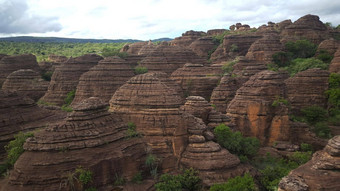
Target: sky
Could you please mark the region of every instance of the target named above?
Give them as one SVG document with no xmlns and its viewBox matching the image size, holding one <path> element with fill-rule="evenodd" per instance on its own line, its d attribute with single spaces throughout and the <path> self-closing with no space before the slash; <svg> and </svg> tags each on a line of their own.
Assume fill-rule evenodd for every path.
<svg viewBox="0 0 340 191">
<path fill-rule="evenodd" d="M 38 36 L 80 38 L 105 39 L 133 39 L 146 40 L 167 37 L 174 38 L 189 30 L 204 31 L 212 29 L 228 29 L 230 25 L 237 23 L 247 24 L 253 27 L 257 27 L 267 23 L 268 21 L 275 22 L 279 22 L 288 19 L 295 21 L 299 18 L 307 14 L 319 15 L 321 22 L 330 22 L 335 26 L 340 25 L 340 0 L 234 0 L 0 0 L 0 37 L 15 36 Z"/>
</svg>

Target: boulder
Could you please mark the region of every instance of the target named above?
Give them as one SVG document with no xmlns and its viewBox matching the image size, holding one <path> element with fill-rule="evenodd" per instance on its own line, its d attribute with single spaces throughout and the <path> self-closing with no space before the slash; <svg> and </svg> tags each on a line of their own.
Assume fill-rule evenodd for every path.
<svg viewBox="0 0 340 191">
<path fill-rule="evenodd" d="M 100 98 L 104 102 L 108 103 L 112 96 L 119 87 L 125 83 L 132 77 L 135 75 L 134 72 L 133 67 L 124 60 L 116 56 L 112 57 L 108 57 L 100 61 L 97 65 L 93 67 L 87 72 L 83 73 L 79 79 L 79 81 L 75 95 L 72 105 L 79 103 L 83 100 L 90 97 L 96 97 Z"/>
<path fill-rule="evenodd" d="M 291 112 L 298 114 L 300 114 L 300 110 L 306 107 L 316 105 L 321 107 L 326 108 L 327 104 L 327 97 L 324 93 L 328 88 L 328 82 L 329 72 L 327 71 L 316 68 L 310 69 L 300 72 L 293 77 L 290 78 L 284 81 L 287 87 L 287 98 L 291 106 Z"/>
<path fill-rule="evenodd" d="M 76 90 L 79 80 L 80 76 L 94 66 L 101 60 L 104 59 L 100 56 L 95 54 L 89 54 L 74 58 L 70 58 L 68 61 L 57 67 L 52 76 L 51 81 L 49 85 L 48 90 L 44 96 L 40 99 L 46 102 L 55 104 L 59 106 L 64 105 L 64 100 L 69 92 Z"/>
<path fill-rule="evenodd" d="M 146 146 L 141 138 L 126 138 L 127 132 L 127 124 L 122 121 L 118 117 L 108 113 L 106 109 L 107 105 L 98 98 L 91 97 L 85 100 L 78 105 L 74 106 L 74 111 L 68 115 L 66 119 L 35 133 L 34 137 L 28 139 L 24 145 L 25 152 L 20 157 L 17 161 L 14 168 L 9 177 L 7 184 L 3 186 L 2 190 L 71 190 L 78 187 L 80 184 L 75 174 L 77 168 L 89 169 L 92 173 L 92 179 L 89 184 L 94 187 L 99 189 L 102 187 L 113 184 L 118 177 L 131 180 L 133 176 L 139 172 L 143 172 L 146 155 Z"/>
<path fill-rule="evenodd" d="M 329 140 L 327 145 L 324 149 L 313 154 L 313 156 L 311 160 L 305 164 L 291 171 L 288 176 L 284 177 L 279 184 L 279 191 L 285 191 L 322 190 L 326 190 L 335 191 L 340 189 L 340 182 L 338 181 L 340 177 L 340 156 L 339 158 L 340 149 L 339 151 L 340 136 L 336 136 Z"/>
<path fill-rule="evenodd" d="M 35 56 L 31 54 L 26 54 L 28 55 L 9 56 L 4 56 L 0 61 L 0 87 L 6 79 L 7 76 L 13 72 L 22 69 L 31 69 L 38 72 L 39 71 L 40 71 L 39 65 L 37 63 L 36 58 Z"/>
<path fill-rule="evenodd" d="M 201 96 L 208 100 L 210 99 L 212 91 L 217 85 L 221 77 L 222 71 L 220 67 L 205 66 L 202 64 L 195 64 L 187 63 L 183 67 L 178 69 L 171 74 L 171 79 L 175 80 L 181 87 L 186 97 L 187 96 Z"/>
<path fill-rule="evenodd" d="M 203 120 L 203 122 L 207 123 L 210 111 L 213 109 L 209 103 L 202 97 L 198 96 L 190 96 L 186 98 L 186 102 L 185 103 L 182 107 L 182 110 L 187 113 L 192 115 Z"/>
<path fill-rule="evenodd" d="M 40 75 L 36 72 L 30 69 L 20 69 L 8 75 L 2 87 L 3 90 L 7 90 L 16 91 L 20 94 L 28 97 L 34 100 L 34 101 L 38 101 L 45 93 L 47 90 L 49 83 L 49 82 L 42 79 Z"/>
</svg>

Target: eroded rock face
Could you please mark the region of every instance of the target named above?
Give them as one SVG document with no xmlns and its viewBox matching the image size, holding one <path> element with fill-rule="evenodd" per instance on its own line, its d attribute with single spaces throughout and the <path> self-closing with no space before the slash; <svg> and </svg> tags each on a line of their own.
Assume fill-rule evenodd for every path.
<svg viewBox="0 0 340 191">
<path fill-rule="evenodd" d="M 47 60 L 48 61 L 39 62 L 38 64 L 41 69 L 46 72 L 47 71 L 54 71 L 56 67 L 67 61 L 69 59 L 65 56 L 51 55 L 50 54 Z"/>
<path fill-rule="evenodd" d="M 183 92 L 184 92 L 185 96 L 201 96 L 208 100 L 210 99 L 211 94 L 213 90 L 217 85 L 221 77 L 222 71 L 220 67 L 208 67 L 201 64 L 195 64 L 187 63 L 183 67 L 178 69 L 171 74 L 171 79 L 175 80 L 182 88 Z"/>
<path fill-rule="evenodd" d="M 44 95 L 47 90 L 49 83 L 49 82 L 42 79 L 40 75 L 36 72 L 30 69 L 22 69 L 14 72 L 7 76 L 6 80 L 3 84 L 2 89 L 5 90 L 17 91 L 18 93 L 22 95 L 27 96 L 35 101 L 36 101 Z"/>
<path fill-rule="evenodd" d="M 35 71 L 40 71 L 39 66 L 37 63 L 36 58 L 35 56 L 31 54 L 26 54 L 28 55 L 9 56 L 4 56 L 0 61 L 0 85 L 2 85 L 8 75 L 15 71 L 22 69 L 31 69 Z"/>
<path fill-rule="evenodd" d="M 320 44 L 319 43 L 327 38 L 327 27 L 320 21 L 318 16 L 309 14 L 304 16 L 300 18 L 292 24 L 285 27 L 285 29 L 280 33 L 283 37 L 282 41 L 285 42 L 289 41 L 293 41 L 303 39 L 307 39 L 316 44 Z"/>
<path fill-rule="evenodd" d="M 155 50 L 157 46 L 155 45 L 150 41 L 149 41 L 147 45 L 145 45 L 139 50 L 138 55 L 146 55 L 150 54 L 153 50 Z"/>
<path fill-rule="evenodd" d="M 143 46 L 147 45 L 149 43 L 145 41 L 143 42 L 137 42 L 130 44 L 125 45 L 120 51 L 121 52 L 125 52 L 129 54 L 132 54 L 137 55 Z"/>
<path fill-rule="evenodd" d="M 226 31 L 228 30 L 224 29 L 211 29 L 213 30 L 208 30 L 207 32 L 207 36 L 214 36 L 222 34 Z"/>
<path fill-rule="evenodd" d="M 190 44 L 189 48 L 199 56 L 204 58 L 208 58 L 212 53 L 211 51 L 213 51 L 217 46 L 218 45 L 214 42 L 212 37 L 203 37 L 196 40 Z"/>
<path fill-rule="evenodd" d="M 15 92 L 3 90 L 0 90 L 0 155 L 5 154 L 4 145 L 7 145 L 9 141 L 13 139 L 13 136 L 21 131 L 25 132 L 39 128 L 43 128 L 49 123 L 62 119 L 65 115 L 43 109 L 38 107 L 33 100 L 27 97 L 20 95 Z M 3 159 L 3 156 L 0 158 Z"/>
<path fill-rule="evenodd" d="M 277 105 L 276 107 L 272 106 L 273 102 L 280 97 L 284 97 L 285 88 L 284 80 L 288 75 L 266 70 L 258 73 L 253 76 L 239 89 L 238 89 L 234 98 L 227 107 L 227 114 L 235 125 L 236 129 L 240 130 L 245 136 L 254 136 L 260 139 L 260 140 L 263 145 L 270 145 L 275 141 L 283 140 L 288 140 L 289 125 L 288 108 L 281 104 Z"/>
<path fill-rule="evenodd" d="M 126 122 L 134 122 L 137 128 L 137 131 L 142 134 L 147 143 L 151 148 L 152 152 L 162 159 L 161 167 L 164 172 L 175 168 L 177 159 L 176 159 L 186 146 L 187 134 L 186 125 L 186 120 L 180 112 L 179 108 L 183 103 L 184 100 L 176 90 L 176 83 L 169 79 L 167 77 L 165 73 L 146 73 L 132 78 L 117 90 L 110 101 L 110 111 L 121 116 Z"/>
<path fill-rule="evenodd" d="M 334 55 L 334 58 L 333 58 L 329 67 L 329 71 L 332 73 L 340 73 L 340 48 L 338 48 Z"/>
<path fill-rule="evenodd" d="M 208 121 L 208 119 L 210 111 L 213 109 L 209 103 L 202 97 L 198 96 L 190 96 L 186 98 L 186 101 L 182 108 L 183 111 L 196 117 L 202 119 L 206 124 Z"/>
<path fill-rule="evenodd" d="M 264 38 L 259 39 L 253 43 L 250 47 L 246 56 L 247 59 L 252 60 L 260 61 L 268 63 L 272 62 L 272 55 L 277 52 L 283 51 L 283 47 L 280 41 L 280 36 L 274 33 L 270 33 L 272 34 L 267 34 L 262 37 Z"/>
<path fill-rule="evenodd" d="M 74 107 L 74 111 L 68 115 L 67 119 L 56 124 L 50 126 L 44 130 L 35 133 L 34 137 L 28 139 L 24 145 L 25 152 L 20 157 L 16 163 L 7 183 L 1 190 L 68 190 L 72 188 L 70 177 L 79 166 L 91 170 L 93 174 L 93 178 L 90 184 L 97 188 L 113 184 L 115 180 L 118 176 L 130 180 L 138 172 L 142 170 L 145 162 L 146 150 L 145 145 L 141 138 L 136 138 L 126 139 L 127 125 L 117 117 L 107 112 L 106 107 L 108 105 L 97 98 L 91 97 Z M 73 179 L 75 185 L 77 185 L 77 180 Z"/>
<path fill-rule="evenodd" d="M 112 96 L 118 88 L 135 75 L 134 72 L 133 67 L 124 60 L 116 56 L 114 57 L 108 57 L 103 60 L 99 61 L 98 65 L 94 66 L 87 72 L 82 75 L 79 79 L 79 84 L 78 84 L 74 100 L 73 99 L 72 105 L 76 104 L 87 98 L 92 97 L 97 97 L 104 101 L 104 102 L 108 103 Z"/>
<path fill-rule="evenodd" d="M 316 69 L 309 69 L 301 72 L 290 78 L 285 81 L 287 88 L 287 97 L 289 102 L 291 106 L 291 111 L 294 113 L 299 113 L 300 109 L 310 106 L 315 105 L 325 108 L 327 104 L 327 98 L 324 93 L 328 88 L 328 82 L 329 72 L 327 71 L 315 68 Z"/>
<path fill-rule="evenodd" d="M 245 56 L 248 51 L 250 47 L 254 42 L 262 37 L 261 35 L 251 34 L 247 34 L 243 35 L 226 35 L 223 42 L 216 50 L 211 56 L 211 59 L 215 61 L 219 61 L 228 60 L 235 58 L 237 56 Z"/>
<path fill-rule="evenodd" d="M 178 46 L 187 47 L 193 42 L 199 38 L 200 38 L 205 35 L 206 35 L 206 33 L 201 31 L 195 31 L 191 30 L 184 33 L 183 33 L 181 37 L 178 37 L 171 41 L 170 44 L 173 46 Z"/>
<path fill-rule="evenodd" d="M 181 67 L 186 63 L 198 63 L 203 64 L 205 61 L 196 54 L 190 50 L 190 49 L 179 46 L 170 46 L 166 44 L 161 44 L 152 52 L 145 58 L 140 62 L 140 66 L 143 66 L 147 68 L 149 72 L 164 72 L 168 74 L 170 74 L 176 70 L 177 69 Z"/>
<path fill-rule="evenodd" d="M 57 67 L 52 76 L 51 81 L 49 85 L 48 90 L 45 95 L 41 98 L 44 102 L 53 103 L 59 106 L 63 105 L 68 92 L 75 90 L 78 84 L 80 76 L 94 66 L 101 60 L 104 59 L 100 56 L 95 54 L 89 54 L 75 58 L 70 58 L 68 61 Z"/>
<path fill-rule="evenodd" d="M 317 54 L 316 52 L 317 56 L 320 52 L 321 51 L 327 51 L 332 57 L 334 54 L 340 46 L 340 45 L 339 41 L 337 41 L 333 39 L 328 39 L 323 41 L 319 44 L 319 45 L 317 49 Z"/>
<path fill-rule="evenodd" d="M 339 155 L 340 151 L 339 149 L 340 141 L 340 136 L 336 136 L 330 139 L 326 147 L 322 151 L 318 151 L 314 153 L 311 160 L 305 164 L 290 172 L 288 176 L 284 177 L 279 184 L 279 191 L 289 191 L 312 190 L 328 190 L 335 191 L 340 189 L 340 182 L 338 181 L 340 177 L 340 159 Z"/>
</svg>

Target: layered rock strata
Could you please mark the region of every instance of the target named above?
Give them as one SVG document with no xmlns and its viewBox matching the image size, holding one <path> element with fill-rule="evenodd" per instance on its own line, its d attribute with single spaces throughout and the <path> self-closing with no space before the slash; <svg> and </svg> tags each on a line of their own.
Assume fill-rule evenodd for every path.
<svg viewBox="0 0 340 191">
<path fill-rule="evenodd" d="M 69 92 L 76 90 L 79 80 L 80 76 L 94 66 L 101 60 L 104 58 L 95 54 L 89 54 L 75 58 L 70 58 L 68 61 L 57 67 L 52 76 L 51 81 L 49 85 L 48 90 L 44 96 L 41 99 L 46 102 L 55 104 L 59 106 L 64 105 L 64 100 Z"/>
<path fill-rule="evenodd" d="M 205 58 L 209 58 L 209 57 L 212 53 L 213 50 L 217 48 L 217 43 L 214 42 L 212 37 L 203 37 L 196 40 L 190 44 L 189 48 L 199 56 Z"/>
<path fill-rule="evenodd" d="M 190 30 L 192 31 L 188 31 L 184 33 L 183 33 L 181 37 L 178 37 L 171 41 L 170 44 L 173 46 L 178 46 L 187 47 L 193 42 L 201 37 L 206 35 L 207 34 L 201 31 L 194 31 Z"/>
<path fill-rule="evenodd" d="M 137 42 L 130 44 L 125 45 L 120 51 L 121 52 L 125 52 L 129 54 L 137 55 L 139 51 L 140 51 L 142 47 L 148 44 L 149 43 L 145 41 L 143 42 Z"/>
<path fill-rule="evenodd" d="M 112 185 L 117 177 L 121 177 L 130 181 L 134 175 L 143 170 L 146 156 L 145 149 L 145 145 L 141 138 L 133 138 L 127 139 L 127 125 L 116 116 L 108 113 L 106 109 L 107 105 L 98 98 L 91 97 L 76 105 L 73 112 L 69 114 L 66 120 L 50 126 L 44 130 L 35 133 L 34 137 L 28 139 L 24 145 L 25 152 L 21 155 L 9 177 L 8 182 L 1 190 L 71 190 L 72 186 L 77 188 L 77 183 L 79 184 L 75 176 L 76 168 L 89 169 L 92 173 L 92 178 L 90 185 L 99 189 L 104 186 Z"/>
<path fill-rule="evenodd" d="M 340 177 L 340 136 L 336 136 L 329 140 L 327 145 L 324 149 L 313 154 L 313 156 L 311 160 L 305 164 L 290 172 L 288 176 L 284 177 L 279 184 L 279 191 L 292 191 L 323 190 L 336 191 L 340 189 L 340 182 L 338 181 Z"/>
<path fill-rule="evenodd" d="M 49 82 L 42 79 L 40 75 L 36 72 L 30 69 L 22 69 L 17 71 L 16 71 L 7 76 L 6 80 L 3 84 L 2 89 L 5 90 L 17 91 L 18 93 L 22 95 L 27 96 L 36 101 L 42 97 L 45 93 L 47 90 L 49 83 Z"/>
<path fill-rule="evenodd" d="M 135 75 L 134 72 L 133 67 L 124 60 L 116 56 L 114 57 L 108 57 L 100 61 L 97 65 L 93 67 L 87 72 L 81 75 L 77 88 L 74 99 L 72 105 L 76 104 L 87 98 L 92 97 L 97 97 L 104 101 L 104 102 L 108 103 L 112 96 L 119 87 L 125 83 L 132 77 Z"/>
<path fill-rule="evenodd" d="M 338 48 L 334 55 L 334 58 L 333 58 L 329 67 L 329 71 L 332 73 L 340 73 L 340 48 Z"/>
</svg>

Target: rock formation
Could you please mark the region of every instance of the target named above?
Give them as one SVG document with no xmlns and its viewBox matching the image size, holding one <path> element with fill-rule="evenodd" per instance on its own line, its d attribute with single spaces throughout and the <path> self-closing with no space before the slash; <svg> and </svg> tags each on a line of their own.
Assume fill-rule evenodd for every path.
<svg viewBox="0 0 340 191">
<path fill-rule="evenodd" d="M 327 145 L 324 149 L 313 154 L 313 156 L 311 160 L 305 164 L 290 172 L 288 176 L 284 177 L 279 184 L 279 191 L 305 191 L 309 190 L 312 191 L 317 190 L 321 190 L 336 191 L 340 189 L 340 184 L 339 180 L 340 176 L 340 136 L 336 136 L 329 140 Z"/>
<path fill-rule="evenodd" d="M 76 104 L 87 98 L 92 97 L 97 97 L 104 101 L 104 102 L 108 103 L 112 96 L 118 88 L 135 75 L 134 72 L 133 67 L 124 60 L 116 56 L 114 57 L 108 57 L 103 60 L 99 61 L 98 65 L 94 66 L 87 72 L 82 75 L 79 79 L 79 81 L 75 95 L 72 105 Z"/>
<path fill-rule="evenodd" d="M 227 114 L 235 125 L 236 129 L 241 131 L 246 136 L 254 136 L 260 139 L 261 143 L 264 145 L 271 145 L 274 141 L 283 140 L 281 141 L 288 140 L 289 124 L 288 109 L 284 104 L 279 104 L 276 106 L 272 106 L 273 102 L 283 96 L 284 98 L 285 88 L 284 80 L 288 75 L 266 70 L 258 73 L 253 76 L 239 89 L 238 89 L 234 98 L 227 107 Z"/>
<path fill-rule="evenodd" d="M 340 48 L 338 48 L 334 55 L 334 58 L 333 58 L 329 67 L 329 71 L 332 73 L 340 73 Z"/>
<path fill-rule="evenodd" d="M 47 90 L 49 83 L 49 82 L 42 79 L 40 75 L 36 72 L 30 69 L 23 69 L 13 72 L 9 75 L 7 77 L 2 87 L 3 90 L 9 90 L 16 91 L 20 94 L 29 97 L 35 101 L 39 100 L 45 93 Z"/>
<path fill-rule="evenodd" d="M 274 27 L 274 28 L 280 32 L 288 26 L 292 24 L 292 22 L 289 18 L 288 20 L 281 21 L 280 23 L 276 23 Z"/>
<path fill-rule="evenodd" d="M 246 53 L 246 58 L 250 60 L 254 60 L 263 62 L 268 63 L 272 62 L 272 55 L 277 52 L 283 51 L 283 47 L 280 41 L 280 36 L 274 33 L 264 35 L 261 39 L 259 39 L 252 44 L 249 49 L 247 55 Z"/>
<path fill-rule="evenodd" d="M 90 184 L 97 188 L 107 185 L 112 185 L 117 177 L 121 177 L 130 180 L 137 173 L 143 170 L 143 166 L 145 162 L 145 145 L 141 138 L 134 138 L 126 139 L 127 131 L 127 125 L 114 115 L 108 113 L 106 109 L 107 105 L 97 98 L 92 97 L 83 101 L 74 107 L 74 111 L 68 115 L 67 119 L 56 124 L 50 126 L 44 130 L 35 133 L 34 137 L 28 139 L 24 146 L 25 151 L 16 162 L 15 167 L 8 180 L 8 184 L 4 186 L 3 190 L 56 190 L 60 189 L 64 190 L 71 189 L 73 183 L 77 181 L 74 178 L 75 169 L 81 167 L 91 170 L 93 179 Z"/>
<path fill-rule="evenodd" d="M 333 39 L 328 39 L 323 41 L 319 44 L 319 45 L 317 49 L 317 54 L 316 52 L 317 56 L 320 52 L 321 51 L 326 51 L 332 56 L 333 56 L 335 52 L 336 52 L 340 45 L 340 42 Z"/>
<path fill-rule="evenodd" d="M 213 50 L 217 48 L 217 43 L 214 42 L 212 37 L 203 37 L 196 40 L 190 44 L 189 48 L 199 56 L 204 58 L 208 58 L 212 53 Z"/>
<path fill-rule="evenodd" d="M 78 84 L 80 76 L 94 66 L 101 60 L 104 58 L 95 54 L 89 54 L 75 58 L 70 58 L 68 61 L 57 67 L 52 76 L 52 78 L 47 91 L 45 95 L 41 98 L 44 102 L 53 103 L 59 106 L 64 105 L 64 100 L 69 92 L 75 90 Z"/>
<path fill-rule="evenodd" d="M 285 27 L 285 29 L 281 32 L 281 36 L 283 36 L 282 42 L 299 40 L 303 39 L 307 39 L 316 44 L 318 44 L 322 41 L 326 39 L 328 35 L 327 30 L 327 28 L 324 23 L 320 21 L 318 16 L 309 14 L 304 16 L 300 18 L 292 24 Z"/>
<path fill-rule="evenodd" d="M 188 31 L 184 33 L 183 33 L 181 37 L 178 37 L 173 40 L 170 42 L 172 46 L 178 46 L 187 47 L 193 42 L 199 38 L 206 35 L 206 33 L 201 31 L 194 31 L 190 30 L 192 31 Z"/>
<path fill-rule="evenodd" d="M 37 63 L 36 58 L 35 56 L 31 54 L 26 54 L 28 55 L 9 56 L 4 56 L 0 61 L 0 87 L 6 79 L 7 76 L 11 73 L 20 69 L 31 69 L 35 71 L 40 71 L 39 66 Z"/>
<path fill-rule="evenodd" d="M 208 67 L 201 64 L 195 64 L 187 63 L 183 67 L 178 69 L 172 73 L 171 78 L 177 82 L 181 86 L 185 96 L 201 96 L 208 100 L 210 99 L 211 94 L 213 90 L 217 85 L 221 77 L 222 71 L 220 67 Z"/>
<path fill-rule="evenodd" d="M 177 159 L 175 158 L 186 146 L 185 142 L 187 138 L 186 133 L 187 135 L 185 120 L 180 112 L 179 107 L 184 103 L 182 98 L 175 88 L 176 84 L 165 76 L 167 75 L 163 73 L 146 73 L 132 78 L 117 90 L 110 101 L 110 111 L 121 116 L 126 122 L 134 122 L 139 133 L 143 135 L 143 136 L 155 155 L 163 160 L 161 165 L 163 170 L 170 170 L 175 168 Z"/>
<path fill-rule="evenodd" d="M 39 128 L 44 128 L 47 124 L 60 119 L 65 115 L 39 108 L 32 99 L 23 96 L 18 94 L 19 93 L 4 90 L 0 90 L 0 152 L 1 156 L 5 153 L 4 146 L 8 144 L 9 141 L 13 139 L 13 136 L 21 131 L 25 132 Z M 3 156 L 0 157 L 3 159 Z"/>
<path fill-rule="evenodd" d="M 157 46 L 151 42 L 151 39 L 146 46 L 145 44 L 140 50 L 139 49 L 138 55 L 146 55 L 150 54 L 153 50 L 155 50 Z"/>
<path fill-rule="evenodd" d="M 285 81 L 287 88 L 287 98 L 291 106 L 291 112 L 299 114 L 301 109 L 309 106 L 316 105 L 325 108 L 327 104 L 327 98 L 324 93 L 328 88 L 328 82 L 329 72 L 327 71 L 316 68 L 312 69 L 309 69 L 301 72 L 290 78 Z"/>
<path fill-rule="evenodd" d="M 207 32 L 207 36 L 214 36 L 223 34 L 223 33 L 228 30 L 224 29 L 211 29 L 213 30 L 208 30 Z"/>
<path fill-rule="evenodd" d="M 202 59 L 193 52 L 190 49 L 179 46 L 172 46 L 166 45 L 160 44 L 162 45 L 158 45 L 156 49 L 140 62 L 140 66 L 142 66 L 147 67 L 149 72 L 164 72 L 168 74 L 170 74 L 177 69 L 181 67 L 186 63 L 197 63 L 202 64 L 204 63 L 204 59 Z"/>
<path fill-rule="evenodd" d="M 144 41 L 142 42 L 137 42 L 130 44 L 125 45 L 120 51 L 123 52 L 125 52 L 129 54 L 133 54 L 137 55 L 139 51 L 140 51 L 142 47 L 148 44 L 148 42 Z"/>
<path fill-rule="evenodd" d="M 38 63 L 40 68 L 44 71 L 54 71 L 56 67 L 67 61 L 69 59 L 65 56 L 51 55 L 50 54 L 47 60 L 47 61 L 40 62 Z"/>
<path fill-rule="evenodd" d="M 207 123 L 208 121 L 209 114 L 213 108 L 212 107 L 203 97 L 199 96 L 190 96 L 186 98 L 186 101 L 182 108 L 183 111 L 196 117 L 202 119 L 204 123 Z"/>
</svg>

